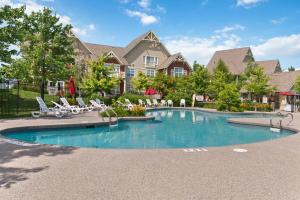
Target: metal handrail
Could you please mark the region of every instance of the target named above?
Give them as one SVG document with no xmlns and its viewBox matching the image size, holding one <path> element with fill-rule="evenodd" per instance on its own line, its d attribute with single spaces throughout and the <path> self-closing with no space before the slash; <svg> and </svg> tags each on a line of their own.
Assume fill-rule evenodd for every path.
<svg viewBox="0 0 300 200">
<path fill-rule="evenodd" d="M 290 116 L 291 118 L 291 120 L 286 124 L 287 126 L 290 125 L 291 122 L 293 121 L 294 117 L 292 113 L 288 113 L 286 114 L 279 112 L 278 113 L 277 111 L 276 116 L 282 117 L 281 118 L 279 121 L 279 126 L 281 130 L 282 128 L 282 123 L 283 119 L 284 119 Z M 273 124 L 273 118 L 271 118 L 270 121 L 270 125 L 271 127 L 275 126 Z"/>
</svg>

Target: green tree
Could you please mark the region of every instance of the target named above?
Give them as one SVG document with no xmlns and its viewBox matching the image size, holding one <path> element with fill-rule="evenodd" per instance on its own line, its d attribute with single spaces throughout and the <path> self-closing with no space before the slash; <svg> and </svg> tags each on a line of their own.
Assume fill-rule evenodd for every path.
<svg viewBox="0 0 300 200">
<path fill-rule="evenodd" d="M 88 71 L 84 78 L 83 77 L 83 82 L 81 85 L 82 89 L 86 91 L 90 94 L 101 92 L 102 94 L 107 93 L 108 93 L 120 83 L 120 79 L 116 76 L 112 75 L 113 67 L 114 66 L 106 66 L 105 63 L 105 58 L 103 57 L 99 57 L 98 60 L 94 61 L 90 61 L 88 64 Z"/>
<path fill-rule="evenodd" d="M 195 71 L 199 68 L 203 68 L 205 66 L 198 63 L 196 62 L 198 61 L 194 61 L 193 66 L 193 71 Z"/>
<path fill-rule="evenodd" d="M 288 68 L 289 73 L 291 71 L 295 71 L 295 68 L 293 66 L 291 66 L 289 67 Z"/>
<path fill-rule="evenodd" d="M 258 98 L 273 91 L 275 89 L 269 85 L 269 78 L 264 72 L 264 68 L 256 64 L 255 65 L 248 69 L 247 70 L 245 73 L 247 78 L 244 85 L 244 89 L 252 95 L 254 95 L 254 97 Z"/>
<path fill-rule="evenodd" d="M 205 94 L 209 85 L 210 81 L 210 76 L 208 70 L 208 69 L 203 66 L 201 66 L 196 69 L 196 70 L 192 72 L 191 77 L 192 82 L 193 86 L 192 86 L 195 93 L 200 94 Z"/>
<path fill-rule="evenodd" d="M 296 80 L 294 87 L 294 90 L 298 93 L 300 93 L 300 75 Z"/>
<path fill-rule="evenodd" d="M 218 110 L 227 111 L 240 111 L 240 105 L 241 103 L 240 98 L 240 94 L 236 84 L 232 83 L 231 84 L 227 84 L 225 85 L 223 90 L 218 94 L 217 102 Z"/>
<path fill-rule="evenodd" d="M 12 8 L 9 6 L 5 6 L 0 8 L 0 65 L 6 65 L 11 63 L 13 59 L 12 60 L 12 56 L 17 54 L 18 52 L 17 48 L 12 48 L 12 45 L 18 45 L 22 39 L 23 33 L 23 25 L 22 20 L 24 16 L 24 13 L 25 7 L 16 8 Z"/>
<path fill-rule="evenodd" d="M 158 72 L 154 78 L 153 83 L 153 85 L 154 89 L 162 93 L 163 96 L 167 95 L 169 92 L 170 91 L 174 91 L 176 80 L 175 82 L 175 78 L 167 75 L 163 72 Z"/>
<path fill-rule="evenodd" d="M 64 25 L 59 22 L 59 18 L 53 14 L 51 10 L 45 7 L 41 12 L 33 12 L 29 15 L 25 16 L 24 23 L 26 27 L 24 37 L 24 41 L 21 45 L 22 58 L 25 63 L 29 64 L 27 67 L 32 73 L 33 80 L 41 85 L 41 95 L 44 99 L 44 87 L 46 80 L 65 80 L 68 76 L 70 71 L 67 66 L 74 61 L 73 39 L 67 35 L 71 32 L 72 25 Z"/>
<path fill-rule="evenodd" d="M 153 81 L 151 77 L 147 77 L 143 72 L 139 71 L 136 76 L 131 79 L 131 81 L 135 90 L 138 90 L 136 91 L 140 92 L 149 88 L 153 85 Z"/>
<path fill-rule="evenodd" d="M 207 89 L 208 93 L 212 98 L 217 99 L 219 93 L 224 89 L 225 85 L 232 82 L 232 76 L 229 71 L 228 68 L 225 63 L 221 60 L 219 60 L 219 61 L 215 69 L 214 69 L 210 84 Z"/>
</svg>

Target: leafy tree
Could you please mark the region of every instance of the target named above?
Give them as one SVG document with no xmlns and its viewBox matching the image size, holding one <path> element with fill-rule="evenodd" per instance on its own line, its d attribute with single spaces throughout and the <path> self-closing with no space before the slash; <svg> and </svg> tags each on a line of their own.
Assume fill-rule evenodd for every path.
<svg viewBox="0 0 300 200">
<path fill-rule="evenodd" d="M 288 68 L 289 73 L 291 71 L 295 71 L 295 68 L 293 66 L 291 66 L 289 67 Z"/>
<path fill-rule="evenodd" d="M 296 80 L 294 87 L 294 90 L 298 93 L 300 93 L 300 75 Z"/>
<path fill-rule="evenodd" d="M 257 98 L 268 93 L 272 92 L 275 89 L 268 84 L 269 80 L 269 78 L 264 72 L 264 68 L 256 64 L 255 65 L 248 69 L 245 74 L 246 74 L 247 79 L 245 82 L 244 89 Z"/>
<path fill-rule="evenodd" d="M 23 32 L 23 25 L 22 20 L 24 16 L 24 13 L 25 7 L 16 8 L 12 8 L 9 6 L 5 6 L 0 8 L 0 65 L 10 64 L 12 61 L 12 56 L 17 54 L 18 52 L 17 48 L 12 48 L 12 45 L 18 45 L 21 40 L 22 40 Z"/>
<path fill-rule="evenodd" d="M 211 97 L 216 99 L 217 98 L 219 93 L 223 90 L 226 84 L 231 83 L 232 79 L 232 76 L 229 71 L 228 68 L 225 63 L 221 60 L 220 59 L 213 73 L 210 84 L 207 89 L 208 93 Z"/>
<path fill-rule="evenodd" d="M 198 63 L 196 62 L 198 61 L 194 61 L 193 66 L 193 71 L 195 71 L 199 68 L 203 68 L 205 66 Z"/>
<path fill-rule="evenodd" d="M 210 76 L 208 70 L 208 69 L 203 66 L 199 66 L 191 75 L 191 77 L 193 85 L 192 87 L 195 92 L 195 93 L 200 94 L 205 94 L 209 85 L 210 81 Z"/>
<path fill-rule="evenodd" d="M 240 105 L 241 103 L 240 98 L 240 94 L 236 84 L 230 83 L 232 84 L 227 84 L 225 85 L 223 90 L 218 94 L 217 102 L 218 110 L 229 111 L 240 111 Z"/>
<path fill-rule="evenodd" d="M 139 71 L 137 75 L 138 76 L 133 77 L 131 81 L 133 85 L 134 89 L 140 92 L 149 88 L 153 85 L 153 81 L 151 77 L 147 77 L 143 72 Z"/>
<path fill-rule="evenodd" d="M 117 77 L 112 75 L 113 66 L 106 66 L 105 63 L 105 58 L 103 57 L 99 57 L 99 59 L 95 61 L 90 61 L 88 64 L 88 71 L 84 78 L 83 77 L 83 82 L 81 85 L 82 89 L 85 90 L 91 94 L 99 92 L 103 93 L 102 94 L 110 92 L 112 88 L 116 88 L 120 81 L 121 80 Z"/>
<path fill-rule="evenodd" d="M 41 12 L 33 12 L 29 15 L 25 16 L 24 21 L 26 28 L 24 36 L 24 41 L 21 45 L 22 60 L 29 65 L 27 67 L 32 73 L 32 77 L 34 81 L 41 84 L 41 95 L 44 99 L 44 87 L 46 80 L 62 80 L 66 79 L 70 71 L 67 66 L 74 61 L 73 39 L 68 34 L 71 30 L 72 26 L 59 23 L 59 18 L 53 14 L 51 10 L 45 7 Z"/>
<path fill-rule="evenodd" d="M 161 92 L 163 96 L 168 94 L 169 91 L 174 91 L 175 85 L 176 82 L 174 77 L 169 76 L 162 72 L 158 72 L 154 78 L 153 82 L 153 86 L 157 91 Z"/>
</svg>

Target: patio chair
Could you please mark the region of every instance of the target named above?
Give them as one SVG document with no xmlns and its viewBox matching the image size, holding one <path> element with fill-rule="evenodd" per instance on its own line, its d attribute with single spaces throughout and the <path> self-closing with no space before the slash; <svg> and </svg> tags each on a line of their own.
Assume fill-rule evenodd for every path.
<svg viewBox="0 0 300 200">
<path fill-rule="evenodd" d="M 71 110 L 75 110 L 81 112 L 85 111 L 84 110 L 84 108 L 81 108 L 77 106 L 71 105 L 69 103 L 66 98 L 62 97 L 61 99 L 60 97 L 60 100 L 63 104 L 64 107 Z M 73 111 L 72 112 L 73 114 Z"/>
<path fill-rule="evenodd" d="M 130 103 L 131 104 L 125 103 L 120 102 L 122 101 L 117 101 L 118 105 L 125 108 L 125 109 L 132 110 L 133 109 L 133 105 Z"/>
<path fill-rule="evenodd" d="M 139 99 L 138 100 L 139 106 L 145 106 L 145 104 L 143 100 Z"/>
<path fill-rule="evenodd" d="M 167 106 L 169 107 L 173 107 L 173 101 L 171 100 L 167 100 Z"/>
<path fill-rule="evenodd" d="M 64 116 L 65 115 L 67 115 L 67 111 L 65 109 L 53 108 L 48 108 L 47 106 L 41 97 L 36 97 L 36 99 L 39 105 L 39 111 L 35 111 L 31 113 L 34 118 L 37 118 L 41 116 L 42 115 L 48 115 L 46 116 L 52 115 L 57 116 L 55 117 L 60 118 Z"/>
<path fill-rule="evenodd" d="M 186 107 L 186 104 L 185 99 L 181 99 L 180 102 L 180 107 Z"/>
<path fill-rule="evenodd" d="M 133 105 L 130 101 L 129 99 L 125 98 L 125 103 L 127 106 L 132 108 L 133 106 Z"/>
<path fill-rule="evenodd" d="M 65 110 L 69 113 L 76 115 L 76 114 L 80 114 L 80 110 L 71 108 L 70 107 L 66 107 L 57 103 L 53 101 L 50 101 L 56 106 L 54 107 L 61 110 Z"/>
<path fill-rule="evenodd" d="M 77 101 L 80 108 L 84 108 L 84 111 L 91 111 L 95 108 L 93 106 L 89 106 L 85 104 L 85 103 L 81 97 L 77 97 L 79 98 L 76 98 L 76 102 Z"/>
<path fill-rule="evenodd" d="M 151 100 L 153 101 L 153 105 L 156 107 L 159 105 L 157 99 L 155 99 Z"/>
<path fill-rule="evenodd" d="M 107 109 L 108 106 L 104 103 L 104 101 L 99 100 L 101 99 L 96 98 L 95 100 L 97 104 L 101 105 L 103 108 Z"/>
<path fill-rule="evenodd" d="M 146 99 L 147 108 L 148 107 L 152 107 L 152 103 L 151 103 L 150 99 Z"/>
<path fill-rule="evenodd" d="M 166 106 L 167 104 L 165 100 L 161 100 L 161 106 Z"/>
<path fill-rule="evenodd" d="M 90 102 L 95 109 L 98 110 L 103 111 L 107 109 L 107 106 L 106 105 L 101 103 L 101 104 L 98 103 L 94 100 L 90 100 Z"/>
</svg>

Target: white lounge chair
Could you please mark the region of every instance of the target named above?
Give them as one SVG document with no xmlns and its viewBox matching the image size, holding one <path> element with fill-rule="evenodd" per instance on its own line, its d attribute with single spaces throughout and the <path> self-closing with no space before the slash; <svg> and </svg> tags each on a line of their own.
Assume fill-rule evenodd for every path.
<svg viewBox="0 0 300 200">
<path fill-rule="evenodd" d="M 163 106 L 163 107 L 167 105 L 166 101 L 165 100 L 161 100 L 161 106 Z"/>
<path fill-rule="evenodd" d="M 75 115 L 78 114 L 80 114 L 80 110 L 71 108 L 70 107 L 66 107 L 57 103 L 53 101 L 50 101 L 56 106 L 54 107 L 62 110 L 65 110 L 69 113 L 71 113 Z"/>
<path fill-rule="evenodd" d="M 157 99 L 155 99 L 151 100 L 153 101 L 153 105 L 156 107 L 159 105 Z"/>
<path fill-rule="evenodd" d="M 186 104 L 185 99 L 181 99 L 180 102 L 180 107 L 186 107 Z"/>
<path fill-rule="evenodd" d="M 103 102 L 105 101 L 101 101 L 100 99 L 96 98 L 95 100 L 97 104 L 101 105 L 103 108 L 107 109 L 107 105 Z"/>
<path fill-rule="evenodd" d="M 85 103 L 81 97 L 77 97 L 79 98 L 76 98 L 76 102 L 77 101 L 80 108 L 84 108 L 84 111 L 91 111 L 95 108 L 93 106 L 89 106 L 85 104 Z"/>
<path fill-rule="evenodd" d="M 147 107 L 152 107 L 152 103 L 151 103 L 150 99 L 146 99 Z"/>
<path fill-rule="evenodd" d="M 143 100 L 139 99 L 138 100 L 139 106 L 145 106 L 145 104 Z"/>
<path fill-rule="evenodd" d="M 65 109 L 61 109 L 56 107 L 52 108 L 48 108 L 47 106 L 41 97 L 36 97 L 36 99 L 39 105 L 39 111 L 35 111 L 31 113 L 33 117 L 37 118 L 41 116 L 42 115 L 48 115 L 46 116 L 52 115 L 57 116 L 55 117 L 60 118 L 68 114 L 68 113 Z"/>
<path fill-rule="evenodd" d="M 131 103 L 129 99 L 125 98 L 125 105 L 130 109 L 134 108 L 133 107 L 133 104 Z"/>
<path fill-rule="evenodd" d="M 173 107 L 173 101 L 171 100 L 167 100 L 167 106 L 169 107 Z"/>
<path fill-rule="evenodd" d="M 83 112 L 84 110 L 84 108 L 81 108 L 77 106 L 71 105 L 69 103 L 66 98 L 62 97 L 61 99 L 60 97 L 60 100 L 63 104 L 64 107 L 73 111 L 71 112 L 73 113 L 75 109 L 78 113 L 79 110 L 79 112 Z"/>
<path fill-rule="evenodd" d="M 94 108 L 95 109 L 101 111 L 103 111 L 107 109 L 107 106 L 104 104 L 99 104 L 94 100 L 90 100 L 90 102 Z"/>
</svg>

